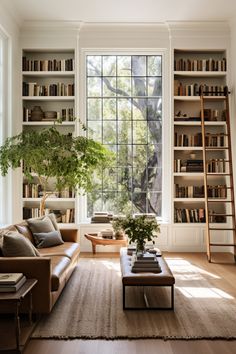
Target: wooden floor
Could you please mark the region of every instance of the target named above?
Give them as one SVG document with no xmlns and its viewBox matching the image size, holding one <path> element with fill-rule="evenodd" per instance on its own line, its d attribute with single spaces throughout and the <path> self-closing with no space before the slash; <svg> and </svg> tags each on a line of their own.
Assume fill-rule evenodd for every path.
<svg viewBox="0 0 236 354">
<path fill-rule="evenodd" d="M 69 354 L 142 354 L 163 354 L 236 354 L 236 340 L 169 340 L 165 341 L 156 339 L 156 340 L 95 340 L 35 340 L 30 340 L 23 354 L 60 354 L 64 353 Z M 205 254 L 199 253 L 166 253 L 165 256 L 171 258 L 180 257 L 192 263 L 208 272 L 215 274 L 221 277 L 222 281 L 222 288 L 226 288 L 228 283 L 235 284 L 235 298 L 236 296 L 236 266 L 233 262 L 232 256 L 220 254 L 215 255 L 212 263 L 208 263 Z M 118 257 L 118 254 L 100 253 L 96 255 L 88 254 L 81 254 L 81 257 L 94 257 L 98 258 L 105 257 Z M 236 313 L 235 315 L 235 326 L 236 324 Z"/>
</svg>

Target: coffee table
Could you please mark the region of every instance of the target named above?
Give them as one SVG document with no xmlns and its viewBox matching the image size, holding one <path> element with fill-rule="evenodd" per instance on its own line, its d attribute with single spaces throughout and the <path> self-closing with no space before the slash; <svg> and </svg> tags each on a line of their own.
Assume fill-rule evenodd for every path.
<svg viewBox="0 0 236 354">
<path fill-rule="evenodd" d="M 121 248 L 120 253 L 120 261 L 122 278 L 123 290 L 123 309 L 126 310 L 163 310 L 174 310 L 174 289 L 175 279 L 173 275 L 164 258 L 165 257 L 158 257 L 158 261 L 162 270 L 162 273 L 149 273 L 151 272 L 143 273 L 132 273 L 131 264 L 131 256 L 127 255 L 127 248 Z M 145 291 L 145 289 L 143 293 L 146 307 L 126 307 L 126 287 L 130 286 L 143 287 L 144 290 L 146 286 L 147 287 L 170 287 L 170 306 L 165 307 L 160 306 L 156 307 L 150 307 L 148 301 Z"/>
<path fill-rule="evenodd" d="M 127 239 L 118 240 L 116 239 L 107 239 L 97 235 L 99 234 L 97 233 L 86 233 L 84 236 L 89 240 L 90 240 L 92 244 L 92 248 L 93 254 L 96 254 L 96 246 L 99 245 L 104 245 L 102 246 L 111 245 L 116 245 L 127 246 Z"/>
</svg>

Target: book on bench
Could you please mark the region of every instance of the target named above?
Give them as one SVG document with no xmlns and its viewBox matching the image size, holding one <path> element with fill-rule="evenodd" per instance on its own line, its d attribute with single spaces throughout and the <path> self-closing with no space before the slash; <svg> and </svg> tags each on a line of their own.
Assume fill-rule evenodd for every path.
<svg viewBox="0 0 236 354">
<path fill-rule="evenodd" d="M 23 273 L 0 273 L 0 285 L 14 285 L 23 277 Z"/>
<path fill-rule="evenodd" d="M 160 266 L 158 267 L 132 267 L 132 272 L 135 273 L 161 273 L 162 271 L 160 267 Z"/>
</svg>

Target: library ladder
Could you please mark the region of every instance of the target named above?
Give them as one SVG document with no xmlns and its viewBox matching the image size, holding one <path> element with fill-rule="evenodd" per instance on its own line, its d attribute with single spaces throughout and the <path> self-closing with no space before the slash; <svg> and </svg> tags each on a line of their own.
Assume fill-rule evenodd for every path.
<svg viewBox="0 0 236 354">
<path fill-rule="evenodd" d="M 235 212 L 234 187 L 233 180 L 232 154 L 230 125 L 229 102 L 229 94 L 227 86 L 223 89 L 225 90 L 216 94 L 215 92 L 205 92 L 203 86 L 201 86 L 199 91 L 201 108 L 201 120 L 202 138 L 203 154 L 204 176 L 205 204 L 206 231 L 207 251 L 207 258 L 210 263 L 212 259 L 211 250 L 212 247 L 225 247 L 229 246 L 233 248 L 234 261 L 236 262 L 236 235 Z M 206 145 L 206 123 L 204 117 L 205 103 L 210 101 L 212 102 L 223 101 L 225 114 L 225 122 L 226 130 L 224 136 L 227 138 L 222 140 L 227 142 L 227 144 L 223 143 L 224 146 L 217 146 L 212 146 Z M 211 188 L 210 190 L 211 183 L 209 183 L 214 176 L 219 178 L 221 177 L 225 177 L 225 198 L 219 197 L 212 197 Z M 215 172 L 209 171 L 209 166 L 208 153 L 214 151 L 220 151 L 220 150 L 224 152 L 224 157 L 227 156 L 226 159 L 220 159 L 223 166 Z M 217 232 L 218 239 L 223 240 L 226 232 L 232 233 L 231 243 L 218 241 L 218 242 L 212 241 L 214 232 Z M 219 204 L 224 206 L 224 210 L 216 213 L 212 210 L 212 206 Z M 220 217 L 220 222 L 229 227 L 216 227 L 212 225 L 218 221 Z M 214 187 L 214 190 L 218 190 L 217 196 L 219 196 L 219 190 L 223 185 L 219 185 Z"/>
</svg>

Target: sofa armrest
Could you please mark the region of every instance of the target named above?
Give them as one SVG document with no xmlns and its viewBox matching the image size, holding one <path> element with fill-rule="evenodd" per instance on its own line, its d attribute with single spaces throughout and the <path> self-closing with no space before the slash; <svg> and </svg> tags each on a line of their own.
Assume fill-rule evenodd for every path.
<svg viewBox="0 0 236 354">
<path fill-rule="evenodd" d="M 79 242 L 79 234 L 78 229 L 60 229 L 60 230 L 62 237 L 63 241 L 68 242 Z"/>
<path fill-rule="evenodd" d="M 0 271 L 4 273 L 15 272 L 22 273 L 28 278 L 33 278 L 38 280 L 38 281 L 32 292 L 33 296 L 33 311 L 37 313 L 49 313 L 51 309 L 51 259 L 47 257 L 0 257 Z"/>
</svg>

